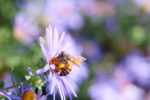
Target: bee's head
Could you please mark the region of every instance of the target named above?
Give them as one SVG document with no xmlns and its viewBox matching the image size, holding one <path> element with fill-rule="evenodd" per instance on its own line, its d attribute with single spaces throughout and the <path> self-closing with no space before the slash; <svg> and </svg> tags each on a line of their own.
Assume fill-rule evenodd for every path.
<svg viewBox="0 0 150 100">
<path fill-rule="evenodd" d="M 56 58 L 54 58 L 56 57 L 52 58 L 49 60 L 49 64 L 54 64 L 56 62 Z"/>
</svg>

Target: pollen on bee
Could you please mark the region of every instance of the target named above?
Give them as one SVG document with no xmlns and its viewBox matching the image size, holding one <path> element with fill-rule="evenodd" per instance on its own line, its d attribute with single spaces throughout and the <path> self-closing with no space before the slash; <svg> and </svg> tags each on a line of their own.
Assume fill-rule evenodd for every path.
<svg viewBox="0 0 150 100">
<path fill-rule="evenodd" d="M 59 66 L 59 68 L 64 68 L 64 64 L 60 63 Z"/>
</svg>

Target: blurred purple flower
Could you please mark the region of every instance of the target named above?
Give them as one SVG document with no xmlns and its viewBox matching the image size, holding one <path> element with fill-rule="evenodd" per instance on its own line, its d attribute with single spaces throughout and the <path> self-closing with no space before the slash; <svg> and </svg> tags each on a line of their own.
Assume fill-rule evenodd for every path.
<svg viewBox="0 0 150 100">
<path fill-rule="evenodd" d="M 73 29 L 77 29 L 81 28 L 82 24 L 83 24 L 83 20 L 82 16 L 81 16 L 79 11 L 78 2 L 73 0 L 54 0 L 56 1 L 52 0 L 47 0 L 45 4 L 45 6 L 44 11 L 43 11 L 45 15 L 49 16 L 49 20 L 50 18 L 49 22 L 46 23 L 51 23 L 53 25 L 59 27 L 57 28 L 65 29 L 69 27 L 69 28 Z"/>
<path fill-rule="evenodd" d="M 127 72 L 125 72 L 123 68 L 119 66 L 117 66 L 115 70 L 114 68 L 114 72 L 113 75 L 109 76 L 97 74 L 100 76 L 97 76 L 94 82 L 94 83 L 89 89 L 88 93 L 92 100 L 142 100 L 142 99 L 144 95 L 144 91 L 130 82 L 129 78 L 127 74 Z"/>
<path fill-rule="evenodd" d="M 79 11 L 78 2 L 73 0 L 44 0 L 32 0 L 28 1 L 20 7 L 20 12 L 17 13 L 15 17 L 14 28 L 14 35 L 16 38 L 17 39 L 21 41 L 25 44 L 28 45 L 32 44 L 42 33 L 43 27 L 47 26 L 49 24 L 59 27 L 59 28 L 64 30 L 71 29 L 79 29 L 82 27 L 83 23 L 83 19 Z"/>
<path fill-rule="evenodd" d="M 31 72 L 31 68 L 29 67 L 27 67 L 28 71 L 28 75 L 30 76 L 32 71 Z"/>
<path fill-rule="evenodd" d="M 12 79 L 13 79 L 15 83 L 15 77 L 11 76 L 11 72 L 7 71 L 5 71 L 4 73 L 3 71 L 3 75 L 4 76 L 0 77 L 0 80 L 3 80 L 5 84 L 4 87 L 5 88 L 9 87 L 13 85 Z M 16 88 L 12 88 L 7 91 L 11 93 L 14 92 L 16 93 Z"/>
<path fill-rule="evenodd" d="M 30 85 L 26 85 L 22 83 L 21 84 L 21 94 L 23 95 L 24 92 L 28 90 L 32 91 L 32 86 Z"/>
<path fill-rule="evenodd" d="M 115 87 L 116 86 L 112 86 L 114 85 L 110 82 L 105 80 L 105 81 L 100 82 L 102 83 L 95 83 L 89 88 L 89 92 L 88 92 L 90 97 L 91 97 L 92 100 L 120 100 L 119 97 L 120 99 L 119 93 Z"/>
<path fill-rule="evenodd" d="M 15 21 L 13 30 L 14 36 L 17 40 L 21 41 L 26 45 L 28 46 L 32 44 L 40 34 L 40 30 L 37 26 L 36 24 L 33 24 L 33 20 L 32 20 L 27 17 L 22 13 L 18 13 L 15 18 Z"/>
<path fill-rule="evenodd" d="M 142 85 L 146 85 L 146 86 L 150 84 L 150 73 L 149 75 L 150 71 L 150 60 L 147 58 L 137 53 L 133 53 L 135 54 L 131 54 L 126 57 L 125 62 L 125 66 L 127 71 L 130 76 L 133 76 L 129 78 L 131 78 L 131 80 L 136 81 L 140 84 Z"/>
<path fill-rule="evenodd" d="M 45 59 L 47 63 L 43 68 L 36 71 L 37 74 L 42 74 L 48 71 L 49 71 L 49 73 L 47 77 L 45 77 L 45 78 L 49 84 L 48 86 L 49 92 L 49 94 L 53 94 L 55 100 L 55 96 L 56 92 L 59 92 L 61 99 L 62 100 L 66 100 L 66 99 L 65 95 L 69 96 L 70 99 L 72 99 L 71 93 L 73 93 L 74 96 L 77 97 L 77 95 L 75 91 L 77 89 L 77 85 L 74 83 L 76 83 L 80 84 L 83 80 L 87 78 L 88 74 L 88 72 L 87 68 L 86 68 L 84 63 L 79 66 L 81 67 L 77 67 L 73 65 L 72 66 L 72 70 L 68 75 L 60 76 L 60 72 L 57 72 L 56 73 L 55 68 L 59 68 L 55 65 L 50 63 L 50 62 L 53 58 L 57 57 L 59 53 L 64 52 L 71 55 L 71 56 L 80 55 L 81 51 L 80 47 L 78 48 L 76 48 L 76 45 L 72 38 L 68 35 L 64 33 L 63 33 L 60 35 L 55 27 L 54 31 L 53 29 L 52 31 L 51 26 L 50 26 L 46 29 L 46 33 L 47 45 L 46 44 L 42 37 L 40 37 L 40 45 Z M 81 59 L 83 59 L 82 56 Z M 79 78 L 80 76 L 80 80 Z"/>
<path fill-rule="evenodd" d="M 141 9 L 150 14 L 150 1 L 148 0 L 132 0 L 136 3 L 134 4 L 138 4 L 136 5 L 139 6 Z"/>
<path fill-rule="evenodd" d="M 103 16 L 110 16 L 114 15 L 116 7 L 116 5 L 112 2 L 108 0 L 108 1 L 93 0 L 81 0 L 80 3 L 80 9 L 85 15 L 90 17 L 94 20 L 102 17 Z"/>
<path fill-rule="evenodd" d="M 8 100 L 16 99 L 14 100 L 22 100 L 17 96 L 15 95 L 10 92 L 6 92 L 5 90 L 0 89 L 0 95 L 1 95 L 5 96 Z"/>
<path fill-rule="evenodd" d="M 115 19 L 118 19 L 114 16 L 112 17 L 110 17 L 106 20 L 105 25 L 107 33 L 114 32 L 116 31 L 117 27 L 117 20 Z M 110 35 L 112 34 L 107 34 Z"/>
<path fill-rule="evenodd" d="M 88 59 L 89 60 L 93 62 L 98 61 L 99 61 L 102 55 L 101 53 L 100 46 L 98 43 L 91 41 L 87 41 L 83 42 L 82 46 L 83 44 L 83 53 Z"/>
</svg>

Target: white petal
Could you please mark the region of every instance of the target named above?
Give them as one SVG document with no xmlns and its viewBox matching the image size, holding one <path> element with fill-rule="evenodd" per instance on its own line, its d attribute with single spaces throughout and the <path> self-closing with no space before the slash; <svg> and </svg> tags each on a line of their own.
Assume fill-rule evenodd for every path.
<svg viewBox="0 0 150 100">
<path fill-rule="evenodd" d="M 64 38 L 65 34 L 64 32 L 63 32 L 60 38 L 58 45 L 58 48 L 60 46 Z"/>
<path fill-rule="evenodd" d="M 58 33 L 57 28 L 54 29 L 53 38 L 53 51 L 52 56 L 54 56 L 58 50 Z"/>
<path fill-rule="evenodd" d="M 66 100 L 65 94 L 63 88 L 62 84 L 59 82 L 59 85 L 63 95 L 64 100 Z"/>
<path fill-rule="evenodd" d="M 66 51 L 66 49 L 68 49 L 70 47 L 71 43 L 69 42 L 60 50 L 62 51 Z"/>
<path fill-rule="evenodd" d="M 61 100 L 65 100 L 62 98 L 64 97 L 62 92 L 61 89 L 60 84 L 59 86 L 58 80 L 56 81 L 59 92 L 61 99 Z"/>
<path fill-rule="evenodd" d="M 54 89 L 53 96 L 53 100 L 55 100 L 56 89 L 55 91 Z"/>
<path fill-rule="evenodd" d="M 65 90 L 66 90 L 66 92 L 68 95 L 70 99 L 71 100 L 72 100 L 72 96 L 71 93 L 65 83 L 61 77 L 60 79 L 63 85 Z"/>
<path fill-rule="evenodd" d="M 37 70 L 36 73 L 36 74 L 40 74 L 44 73 L 50 69 L 50 68 L 49 64 L 47 64 L 42 68 Z"/>
<path fill-rule="evenodd" d="M 50 24 L 48 28 L 46 28 L 46 36 L 47 42 L 48 50 L 52 49 L 52 30 Z"/>
<path fill-rule="evenodd" d="M 70 89 L 75 97 L 77 97 L 77 95 L 73 88 L 71 86 L 69 82 L 68 84 L 68 82 L 64 77 L 63 79 L 64 81 Z"/>
<path fill-rule="evenodd" d="M 42 37 L 40 37 L 40 46 L 43 53 L 44 57 L 48 63 L 48 57 L 47 48 L 45 43 Z"/>
<path fill-rule="evenodd" d="M 54 72 L 52 78 L 51 76 L 52 80 L 52 84 L 50 92 L 51 95 L 53 93 L 56 85 L 56 79 L 55 74 Z"/>
</svg>

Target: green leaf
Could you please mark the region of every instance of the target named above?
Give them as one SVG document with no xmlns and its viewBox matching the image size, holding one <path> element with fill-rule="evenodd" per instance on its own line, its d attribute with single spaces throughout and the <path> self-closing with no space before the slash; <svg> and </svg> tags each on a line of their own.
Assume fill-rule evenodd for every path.
<svg viewBox="0 0 150 100">
<path fill-rule="evenodd" d="M 30 72 L 30 76 L 33 76 L 33 74 L 34 73 Z"/>
<path fill-rule="evenodd" d="M 14 86 L 15 84 L 15 83 L 13 79 L 13 67 L 12 65 L 11 72 L 11 79 Z"/>
<path fill-rule="evenodd" d="M 0 83 L 0 89 L 4 88 L 4 82 L 3 79 Z"/>
<path fill-rule="evenodd" d="M 4 98 L 5 98 L 5 96 L 1 94 L 0 95 L 0 100 Z"/>
<path fill-rule="evenodd" d="M 31 79 L 31 76 L 27 76 L 26 74 L 25 79 L 27 80 Z"/>
</svg>

